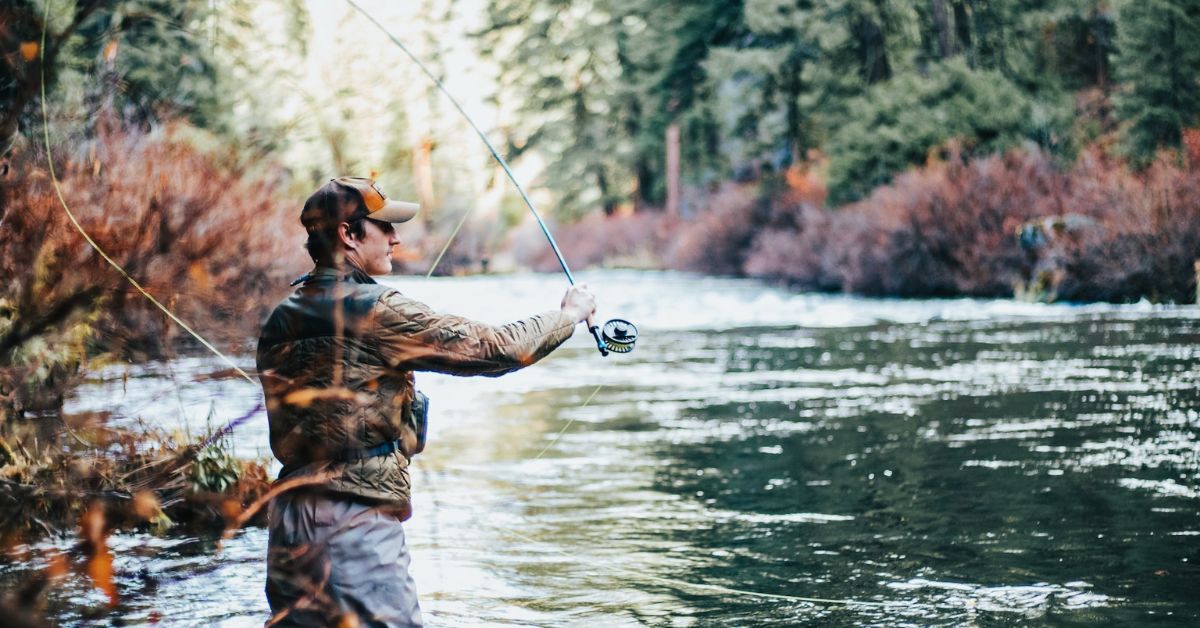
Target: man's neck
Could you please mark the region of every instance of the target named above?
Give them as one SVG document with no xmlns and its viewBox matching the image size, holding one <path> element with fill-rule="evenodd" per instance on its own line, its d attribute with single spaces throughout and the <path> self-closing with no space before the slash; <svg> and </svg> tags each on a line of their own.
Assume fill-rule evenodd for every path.
<svg viewBox="0 0 1200 628">
<path fill-rule="evenodd" d="M 376 283 L 374 279 L 364 270 L 356 264 L 348 260 L 343 259 L 340 264 L 327 262 L 324 263 L 318 262 L 311 274 L 313 276 L 334 276 L 341 280 L 351 279 L 359 283 Z"/>
</svg>

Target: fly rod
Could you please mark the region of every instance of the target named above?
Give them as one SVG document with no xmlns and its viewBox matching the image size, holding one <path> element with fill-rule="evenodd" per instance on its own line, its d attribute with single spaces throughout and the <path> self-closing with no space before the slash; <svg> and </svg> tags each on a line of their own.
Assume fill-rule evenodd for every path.
<svg viewBox="0 0 1200 628">
<path fill-rule="evenodd" d="M 511 170 L 508 164 L 485 134 L 475 123 L 438 77 L 396 37 L 379 22 L 352 0 L 347 0 L 350 5 L 372 23 L 406 54 L 439 89 L 463 117 L 480 138 L 514 185 L 545 236 L 570 285 L 574 286 L 576 282 L 570 269 L 563 255 L 550 231 L 529 197 Z M 625 319 L 613 319 L 606 322 L 602 327 L 589 323 L 589 330 L 595 339 L 598 349 L 602 356 L 607 356 L 610 352 L 627 353 L 633 350 L 637 337 L 637 327 Z"/>
</svg>

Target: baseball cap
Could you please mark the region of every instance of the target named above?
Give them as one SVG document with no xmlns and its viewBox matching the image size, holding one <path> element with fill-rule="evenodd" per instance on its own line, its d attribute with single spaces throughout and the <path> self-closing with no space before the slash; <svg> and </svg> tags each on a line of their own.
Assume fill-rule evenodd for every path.
<svg viewBox="0 0 1200 628">
<path fill-rule="evenodd" d="M 342 222 L 349 222 L 363 218 L 392 223 L 402 223 L 411 220 L 419 210 L 419 204 L 389 199 L 371 178 L 342 176 L 330 180 L 308 198 L 301 213 L 301 221 L 307 230 L 319 230 L 331 228 Z"/>
</svg>

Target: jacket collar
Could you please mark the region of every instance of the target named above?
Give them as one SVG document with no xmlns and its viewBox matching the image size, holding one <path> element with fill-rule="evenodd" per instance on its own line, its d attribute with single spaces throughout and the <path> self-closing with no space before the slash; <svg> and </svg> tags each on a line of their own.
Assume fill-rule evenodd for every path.
<svg viewBox="0 0 1200 628">
<path fill-rule="evenodd" d="M 346 264 L 345 268 L 339 269 L 329 266 L 317 266 L 301 280 L 305 283 L 325 282 L 334 281 L 347 281 L 360 284 L 373 284 L 377 283 L 371 276 L 361 269 L 351 264 Z"/>
</svg>

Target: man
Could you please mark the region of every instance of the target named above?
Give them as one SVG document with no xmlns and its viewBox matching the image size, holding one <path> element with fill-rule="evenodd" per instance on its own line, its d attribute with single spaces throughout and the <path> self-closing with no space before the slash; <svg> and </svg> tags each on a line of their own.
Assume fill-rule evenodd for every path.
<svg viewBox="0 0 1200 628">
<path fill-rule="evenodd" d="M 342 177 L 327 182 L 306 201 L 301 216 L 315 268 L 299 281 L 299 288 L 275 309 L 262 329 L 256 360 L 266 399 L 272 452 L 283 464 L 279 482 L 297 486 L 277 497 L 270 506 L 267 595 L 273 614 L 272 625 L 351 625 L 418 626 L 422 624 L 401 522 L 411 517 L 409 461 L 424 445 L 424 396 L 415 390 L 413 371 L 496 376 L 525 367 L 546 356 L 571 336 L 576 324 L 589 319 L 595 311 L 594 298 L 583 288 L 568 289 L 559 309 L 498 327 L 435 311 L 370 278 L 391 271 L 391 248 L 398 244 L 393 225 L 413 219 L 418 205 L 389 200 L 370 179 Z"/>
</svg>

